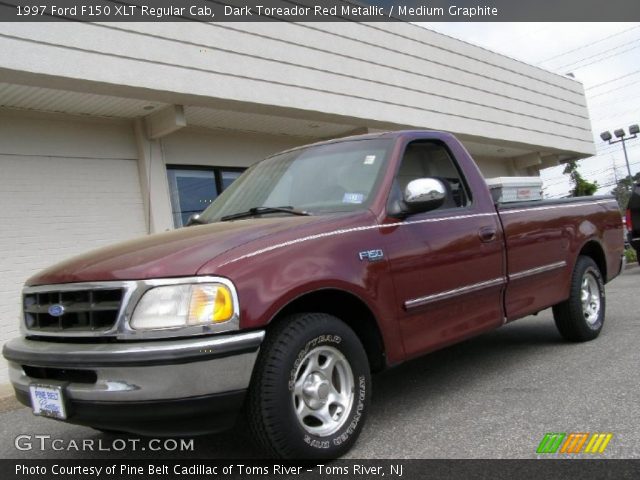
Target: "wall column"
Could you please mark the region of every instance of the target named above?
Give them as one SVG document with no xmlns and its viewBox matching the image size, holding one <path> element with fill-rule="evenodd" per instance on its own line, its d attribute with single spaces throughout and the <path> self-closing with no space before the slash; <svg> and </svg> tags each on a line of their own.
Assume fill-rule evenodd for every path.
<svg viewBox="0 0 640 480">
<path fill-rule="evenodd" d="M 173 229 L 173 223 L 170 198 L 166 173 L 166 167 L 160 138 L 152 140 L 147 137 L 147 128 L 143 119 L 136 119 L 134 125 L 135 138 L 138 151 L 138 166 L 141 188 L 145 211 L 147 233 L 157 233 Z"/>
</svg>

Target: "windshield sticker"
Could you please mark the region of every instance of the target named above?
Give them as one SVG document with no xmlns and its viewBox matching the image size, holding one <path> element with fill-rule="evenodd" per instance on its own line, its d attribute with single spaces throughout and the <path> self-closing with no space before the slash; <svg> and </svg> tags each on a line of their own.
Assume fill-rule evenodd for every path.
<svg viewBox="0 0 640 480">
<path fill-rule="evenodd" d="M 366 165 L 373 165 L 376 159 L 376 155 L 367 155 L 365 158 L 363 163 Z"/>
<path fill-rule="evenodd" d="M 363 203 L 364 199 L 364 194 L 360 193 L 353 193 L 345 192 L 342 201 L 344 203 L 355 204 L 359 204 Z"/>
</svg>

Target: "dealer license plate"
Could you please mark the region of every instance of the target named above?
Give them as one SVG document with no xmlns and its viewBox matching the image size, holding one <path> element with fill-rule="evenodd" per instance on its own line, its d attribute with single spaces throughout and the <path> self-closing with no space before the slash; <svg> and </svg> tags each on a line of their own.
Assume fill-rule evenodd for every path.
<svg viewBox="0 0 640 480">
<path fill-rule="evenodd" d="M 63 391 L 61 386 L 46 385 L 30 384 L 30 390 L 31 402 L 34 414 L 36 415 L 50 417 L 60 419 L 66 419 L 66 414 L 64 402 Z"/>
</svg>

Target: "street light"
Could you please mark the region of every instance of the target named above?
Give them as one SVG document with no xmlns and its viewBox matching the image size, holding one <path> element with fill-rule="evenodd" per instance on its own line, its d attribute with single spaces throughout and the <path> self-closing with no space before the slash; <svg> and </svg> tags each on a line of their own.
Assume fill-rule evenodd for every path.
<svg viewBox="0 0 640 480">
<path fill-rule="evenodd" d="M 640 132 L 640 128 L 637 123 L 633 125 L 629 126 L 629 134 L 632 136 L 626 137 L 625 131 L 621 128 L 614 131 L 615 136 L 619 140 L 612 140 L 612 134 L 608 131 L 602 132 L 600 136 L 602 140 L 609 143 L 609 144 L 622 143 L 623 150 L 628 173 L 629 178 L 633 183 L 633 178 L 631 172 L 625 142 L 632 139 L 636 138 Z"/>
</svg>

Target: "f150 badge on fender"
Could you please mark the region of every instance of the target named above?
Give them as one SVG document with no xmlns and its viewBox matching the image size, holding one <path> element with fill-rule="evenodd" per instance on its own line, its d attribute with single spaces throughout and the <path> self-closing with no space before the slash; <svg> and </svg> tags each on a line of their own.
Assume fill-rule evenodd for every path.
<svg viewBox="0 0 640 480">
<path fill-rule="evenodd" d="M 360 260 L 365 260 L 365 259 L 371 262 L 376 261 L 382 260 L 384 258 L 384 254 L 382 250 L 380 249 L 374 249 L 370 250 L 364 251 L 359 252 L 359 256 Z"/>
</svg>

